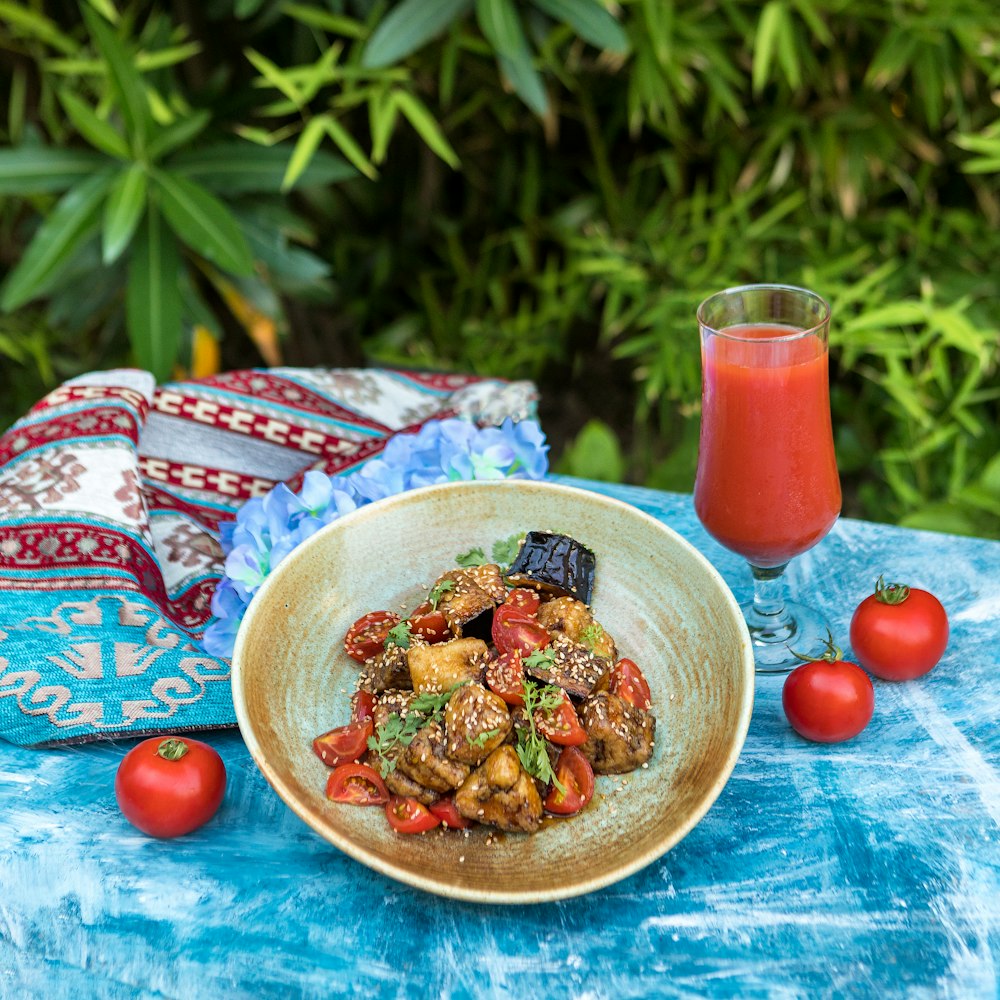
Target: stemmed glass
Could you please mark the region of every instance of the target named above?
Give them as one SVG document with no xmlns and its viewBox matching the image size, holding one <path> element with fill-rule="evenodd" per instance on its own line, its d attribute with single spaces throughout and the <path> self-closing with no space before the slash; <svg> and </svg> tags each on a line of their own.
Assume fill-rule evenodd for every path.
<svg viewBox="0 0 1000 1000">
<path fill-rule="evenodd" d="M 754 599 L 742 606 L 753 643 L 758 672 L 784 672 L 799 663 L 794 653 L 819 656 L 826 644 L 829 626 L 817 610 L 785 599 L 783 573 L 789 560 L 816 545 L 830 530 L 840 513 L 841 493 L 833 442 L 828 383 L 828 337 L 830 306 L 818 295 L 800 287 L 760 284 L 726 289 L 707 298 L 698 309 L 702 363 L 702 408 L 699 453 L 694 499 L 698 518 L 715 539 L 748 560 L 754 583 Z"/>
</svg>

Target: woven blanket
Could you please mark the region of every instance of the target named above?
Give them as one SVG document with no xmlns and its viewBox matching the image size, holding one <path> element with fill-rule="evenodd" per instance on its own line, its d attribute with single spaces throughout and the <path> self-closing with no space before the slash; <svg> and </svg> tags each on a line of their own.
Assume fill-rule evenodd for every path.
<svg viewBox="0 0 1000 1000">
<path fill-rule="evenodd" d="M 235 725 L 227 660 L 206 655 L 198 641 L 211 619 L 210 598 L 223 569 L 218 525 L 233 518 L 241 503 L 284 482 L 297 491 L 307 470 L 318 469 L 332 475 L 350 471 L 381 452 L 392 434 L 417 430 L 430 419 L 461 415 L 483 424 L 534 416 L 535 388 L 529 383 L 384 369 L 272 369 L 229 372 L 209 379 L 155 385 L 151 374 L 133 369 L 94 373 L 69 381 L 46 397 L 0 438 L 0 738 L 22 745 L 39 746 Z"/>
</svg>

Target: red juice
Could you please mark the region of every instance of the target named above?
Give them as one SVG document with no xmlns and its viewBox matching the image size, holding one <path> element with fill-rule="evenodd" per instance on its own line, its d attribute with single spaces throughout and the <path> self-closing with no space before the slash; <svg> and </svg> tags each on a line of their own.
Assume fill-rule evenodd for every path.
<svg viewBox="0 0 1000 1000">
<path fill-rule="evenodd" d="M 701 522 L 715 539 L 759 567 L 777 567 L 821 541 L 836 521 L 841 507 L 841 492 L 833 444 L 828 381 L 828 357 L 824 341 L 815 333 L 800 334 L 787 327 L 757 324 L 734 327 L 704 336 L 702 352 L 703 396 L 698 467 L 695 488 L 695 508 Z"/>
</svg>

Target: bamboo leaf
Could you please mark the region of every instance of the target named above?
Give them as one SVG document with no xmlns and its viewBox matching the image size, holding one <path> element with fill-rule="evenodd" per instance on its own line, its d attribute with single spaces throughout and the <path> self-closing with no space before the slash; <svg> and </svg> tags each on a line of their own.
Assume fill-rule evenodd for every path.
<svg viewBox="0 0 1000 1000">
<path fill-rule="evenodd" d="M 19 30 L 30 37 L 37 39 L 66 54 L 77 52 L 78 44 L 74 39 L 60 31 L 55 23 L 43 15 L 31 9 L 22 1 L 0 0 L 0 21 Z"/>
<path fill-rule="evenodd" d="M 138 364 L 153 373 L 159 382 L 169 378 L 180 348 L 182 300 L 179 286 L 180 256 L 176 238 L 155 206 L 151 204 L 146 220 L 137 235 L 129 269 L 126 297 L 126 312 L 128 332 Z"/>
<path fill-rule="evenodd" d="M 439 34 L 472 7 L 473 0 L 403 0 L 380 22 L 365 47 L 362 57 L 362 66 L 369 68 L 380 68 L 399 61 L 419 48 Z"/>
<path fill-rule="evenodd" d="M 267 82 L 281 93 L 298 107 L 302 107 L 304 102 L 302 92 L 293 78 L 265 56 L 253 49 L 247 48 L 244 52 L 248 60 Z"/>
<path fill-rule="evenodd" d="M 46 291 L 50 284 L 80 245 L 95 230 L 100 211 L 100 207 L 112 182 L 112 172 L 106 168 L 84 180 L 63 196 L 38 230 L 18 264 L 5 280 L 0 297 L 0 307 L 5 311 L 12 311 Z"/>
<path fill-rule="evenodd" d="M 110 123 L 100 117 L 82 100 L 68 88 L 61 88 L 58 92 L 59 99 L 72 123 L 83 138 L 100 150 L 119 159 L 129 159 L 129 151 L 126 141 Z"/>
<path fill-rule="evenodd" d="M 511 0 L 477 0 L 476 5 L 477 20 L 484 35 L 496 53 L 502 71 L 523 101 L 540 116 L 548 113 L 548 98 L 541 77 L 533 66 L 531 53 L 516 9 Z"/>
<path fill-rule="evenodd" d="M 235 275 L 249 275 L 253 270 L 253 261 L 243 234 L 228 208 L 217 198 L 199 185 L 178 174 L 157 169 L 153 176 L 161 195 L 161 204 L 164 216 L 178 238 L 194 251 Z"/>
<path fill-rule="evenodd" d="M 177 148 L 188 144 L 207 127 L 211 119 L 211 112 L 201 109 L 184 118 L 179 119 L 156 134 L 149 143 L 147 154 L 151 161 L 155 161 Z"/>
<path fill-rule="evenodd" d="M 308 121 L 294 147 L 281 183 L 281 190 L 286 191 L 293 187 L 299 178 L 303 174 L 327 132 L 327 123 L 330 115 L 317 115 Z"/>
<path fill-rule="evenodd" d="M 64 191 L 110 162 L 103 155 L 87 150 L 23 146 L 11 149 L 0 149 L 0 195 L 12 194 L 21 196 Z"/>
<path fill-rule="evenodd" d="M 119 14 L 112 1 L 113 0 L 87 0 L 94 9 L 104 16 L 107 20 L 113 24 L 117 24 L 119 20 Z"/>
<path fill-rule="evenodd" d="M 396 91 L 395 102 L 400 110 L 431 150 L 445 162 L 454 169 L 458 169 L 460 162 L 456 153 L 445 137 L 439 125 L 425 105 L 412 94 L 406 91 Z"/>
<path fill-rule="evenodd" d="M 351 163 L 363 174 L 370 179 L 374 179 L 378 176 L 376 170 L 356 141 L 338 120 L 332 117 L 326 117 L 325 124 L 325 129 L 347 159 Z"/>
<path fill-rule="evenodd" d="M 134 164 L 121 171 L 112 188 L 105 207 L 103 230 L 103 260 L 106 265 L 114 262 L 128 246 L 143 216 L 147 200 L 147 176 L 142 164 Z"/>
<path fill-rule="evenodd" d="M 376 165 L 384 162 L 398 115 L 398 105 L 394 92 L 383 89 L 369 103 L 369 126 L 372 139 L 372 148 L 371 159 Z"/>
<path fill-rule="evenodd" d="M 769 78 L 773 60 L 786 11 L 783 0 L 768 0 L 760 14 L 754 45 L 752 68 L 752 89 L 755 95 L 761 93 Z"/>
<path fill-rule="evenodd" d="M 570 25 L 579 36 L 598 48 L 622 54 L 627 53 L 630 49 L 630 43 L 627 35 L 616 19 L 596 0 L 533 0 L 534 5 L 544 11 L 556 20 Z"/>
<path fill-rule="evenodd" d="M 498 61 L 502 72 L 510 82 L 514 89 L 528 107 L 540 117 L 544 117 L 549 112 L 549 103 L 543 80 L 538 72 L 533 68 L 529 57 L 513 60 L 501 56 Z"/>
<path fill-rule="evenodd" d="M 289 2 L 281 4 L 280 10 L 284 14 L 307 25 L 347 37 L 360 38 L 365 36 L 364 26 L 354 19 L 341 15 L 335 14 L 300 3 Z"/>
</svg>

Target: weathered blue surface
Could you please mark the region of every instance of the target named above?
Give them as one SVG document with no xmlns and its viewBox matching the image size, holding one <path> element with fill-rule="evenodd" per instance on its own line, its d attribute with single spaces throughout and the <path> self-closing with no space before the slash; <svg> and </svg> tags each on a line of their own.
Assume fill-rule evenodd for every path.
<svg viewBox="0 0 1000 1000">
<path fill-rule="evenodd" d="M 45 752 L 0 745 L 0 998 L 156 997 L 479 997 L 513 995 L 592 998 L 726 996 L 753 997 L 996 997 L 1000 980 L 1000 544 L 842 520 L 828 539 L 789 569 L 796 590 L 810 589 L 845 646 L 850 613 L 881 573 L 937 592 L 950 614 L 953 640 L 939 667 L 920 680 L 897 686 L 876 681 L 876 717 L 860 738 L 834 747 L 804 743 L 787 726 L 780 705 L 781 677 L 759 677 L 754 716 L 742 756 L 726 788 L 702 822 L 664 858 L 627 881 L 591 896 L 532 908 L 483 908 L 432 897 L 385 879 L 345 857 L 312 833 L 273 794 L 233 731 L 208 736 L 226 760 L 230 783 L 221 813 L 210 825 L 184 839 L 164 843 L 143 837 L 121 819 L 112 794 L 115 768 L 131 742 Z M 696 522 L 689 497 L 589 484 L 652 512 L 699 546 L 721 570 L 741 600 L 750 595 L 750 580 L 740 561 L 711 542 Z"/>
</svg>

